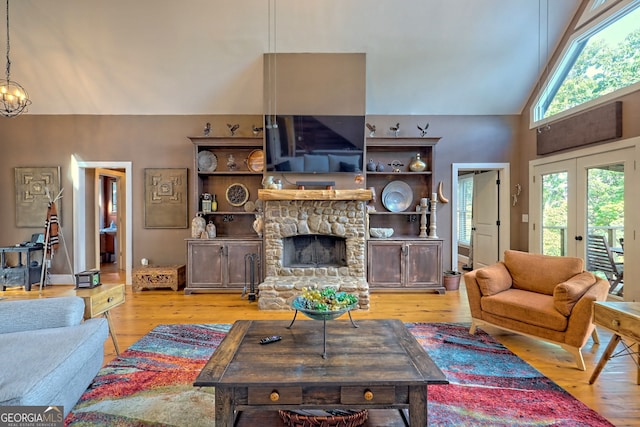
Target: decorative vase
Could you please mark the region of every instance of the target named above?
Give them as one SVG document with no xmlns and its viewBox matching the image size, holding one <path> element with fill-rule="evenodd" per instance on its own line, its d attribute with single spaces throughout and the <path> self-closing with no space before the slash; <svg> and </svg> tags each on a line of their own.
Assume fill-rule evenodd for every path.
<svg viewBox="0 0 640 427">
<path fill-rule="evenodd" d="M 367 171 L 376 171 L 376 164 L 373 159 L 370 159 L 366 166 Z"/>
<path fill-rule="evenodd" d="M 192 219 L 191 226 L 191 238 L 200 238 L 203 232 L 205 232 L 206 223 L 205 219 L 200 212 Z"/>
<path fill-rule="evenodd" d="M 213 221 L 211 221 L 213 220 L 209 221 L 206 227 L 206 231 L 208 236 L 208 238 L 212 239 L 216 237 L 217 236 L 216 227 Z"/>
<path fill-rule="evenodd" d="M 211 211 L 213 212 L 217 211 L 218 207 L 218 203 L 216 199 L 216 195 L 214 193 L 212 196 L 211 207 Z"/>
<path fill-rule="evenodd" d="M 425 170 L 427 165 L 426 166 L 426 162 L 421 159 L 421 157 L 420 153 L 417 153 L 415 157 L 409 166 L 410 170 L 414 172 L 421 172 Z"/>
<path fill-rule="evenodd" d="M 274 178 L 272 177 L 274 176 L 265 176 L 262 181 L 263 188 L 266 189 L 270 189 L 273 183 Z"/>
<path fill-rule="evenodd" d="M 378 162 L 376 167 L 376 171 L 381 172 L 385 171 L 384 170 L 384 164 L 382 162 Z"/>
</svg>

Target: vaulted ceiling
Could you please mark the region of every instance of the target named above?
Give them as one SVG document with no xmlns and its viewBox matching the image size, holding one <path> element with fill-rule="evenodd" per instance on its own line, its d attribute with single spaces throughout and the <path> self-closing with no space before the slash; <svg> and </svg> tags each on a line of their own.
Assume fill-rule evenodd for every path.
<svg viewBox="0 0 640 427">
<path fill-rule="evenodd" d="M 10 6 L 12 79 L 26 87 L 33 102 L 28 114 L 262 114 L 262 54 L 270 52 L 363 52 L 367 54 L 367 114 L 474 115 L 520 114 L 537 82 L 538 76 L 580 4 L 580 0 L 269 0 L 12 0 Z M 6 42 L 3 30 L 0 43 Z"/>
</svg>

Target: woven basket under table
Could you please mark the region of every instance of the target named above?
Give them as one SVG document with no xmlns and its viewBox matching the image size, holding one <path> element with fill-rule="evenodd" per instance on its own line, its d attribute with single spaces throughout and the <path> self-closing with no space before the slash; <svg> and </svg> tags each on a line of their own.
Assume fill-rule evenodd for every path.
<svg viewBox="0 0 640 427">
<path fill-rule="evenodd" d="M 279 414 L 287 426 L 294 427 L 357 427 L 363 425 L 366 421 L 368 417 L 368 410 L 362 410 L 279 410 Z"/>
</svg>

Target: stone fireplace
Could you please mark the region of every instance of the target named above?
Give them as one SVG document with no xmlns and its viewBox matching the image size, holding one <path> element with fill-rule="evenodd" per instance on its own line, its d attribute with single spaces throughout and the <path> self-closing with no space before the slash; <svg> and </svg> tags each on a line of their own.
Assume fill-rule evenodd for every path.
<svg viewBox="0 0 640 427">
<path fill-rule="evenodd" d="M 258 305 L 260 309 L 271 310 L 289 309 L 291 300 L 299 295 L 304 287 L 316 286 L 322 288 L 329 286 L 341 291 L 356 294 L 361 309 L 369 309 L 369 288 L 366 280 L 365 229 L 366 215 L 365 200 L 371 197 L 367 190 L 261 190 L 259 196 L 264 202 L 264 228 L 263 232 L 265 281 L 259 285 Z"/>
</svg>

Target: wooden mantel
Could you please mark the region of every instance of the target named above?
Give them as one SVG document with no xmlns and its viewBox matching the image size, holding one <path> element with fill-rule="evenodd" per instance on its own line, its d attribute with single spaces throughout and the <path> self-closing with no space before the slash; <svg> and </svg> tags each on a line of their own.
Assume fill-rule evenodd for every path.
<svg viewBox="0 0 640 427">
<path fill-rule="evenodd" d="M 265 201 L 272 200 L 326 200 L 330 201 L 337 200 L 355 200 L 366 201 L 372 199 L 372 192 L 368 189 L 327 190 L 308 190 L 286 189 L 281 190 L 271 189 L 258 189 L 258 198 Z"/>
</svg>

